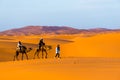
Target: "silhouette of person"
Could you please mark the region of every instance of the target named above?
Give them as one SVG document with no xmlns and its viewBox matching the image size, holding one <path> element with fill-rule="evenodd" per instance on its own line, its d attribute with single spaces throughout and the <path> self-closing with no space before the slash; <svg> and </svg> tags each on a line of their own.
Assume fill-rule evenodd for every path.
<svg viewBox="0 0 120 80">
<path fill-rule="evenodd" d="M 20 49 L 21 52 L 22 45 L 21 41 L 19 41 L 17 45 L 17 48 Z"/>
<path fill-rule="evenodd" d="M 56 57 L 60 58 L 60 45 L 57 45 L 56 49 L 56 53 L 55 57 Z"/>
<path fill-rule="evenodd" d="M 43 38 L 41 38 L 39 44 L 39 48 L 40 50 L 42 46 L 45 45 Z"/>
</svg>

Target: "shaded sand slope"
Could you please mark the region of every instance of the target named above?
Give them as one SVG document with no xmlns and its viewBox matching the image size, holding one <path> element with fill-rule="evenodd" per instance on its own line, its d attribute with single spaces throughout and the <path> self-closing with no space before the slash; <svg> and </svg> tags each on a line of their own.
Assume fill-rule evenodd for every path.
<svg viewBox="0 0 120 80">
<path fill-rule="evenodd" d="M 48 80 L 75 80 L 73 79 L 82 80 L 120 80 L 120 59 L 110 58 L 65 58 L 61 59 L 43 59 L 29 60 L 10 62 L 1 62 L 0 65 L 0 70 L 1 74 L 0 75 L 0 79 L 5 80 L 39 80 L 41 79 L 46 80 L 50 79 Z"/>
<path fill-rule="evenodd" d="M 76 57 L 74 56 L 79 57 L 77 56 L 82 57 L 120 57 L 120 33 L 111 33 L 107 34 L 100 34 L 95 36 L 89 37 L 78 37 L 72 40 L 75 42 L 63 45 L 62 46 L 62 52 L 63 56 L 71 56 Z"/>
<path fill-rule="evenodd" d="M 0 41 L 0 61 L 9 61 L 13 60 L 13 56 L 15 55 L 16 49 L 16 44 L 18 43 L 14 42 L 2 41 Z M 35 47 L 37 45 L 32 44 L 24 43 L 25 46 L 29 48 L 30 47 Z M 33 52 L 32 50 L 31 53 Z M 21 58 L 21 55 L 20 56 Z"/>
<path fill-rule="evenodd" d="M 17 43 L 19 41 L 21 41 L 25 47 L 26 46 L 28 48 L 32 47 L 30 48 L 34 49 L 32 51 L 28 53 L 29 59 L 33 59 L 34 54 L 37 48 L 38 48 L 38 44 L 41 37 L 43 37 L 46 44 L 46 45 L 50 45 L 52 46 L 52 50 L 49 50 L 48 53 L 48 58 L 53 58 L 55 55 L 55 48 L 58 43 L 61 44 L 65 44 L 73 42 L 70 40 L 73 36 L 74 35 L 70 36 L 63 36 L 65 35 L 57 36 L 39 36 L 35 35 L 37 36 L 0 36 L 0 61 L 9 61 L 13 60 L 13 57 L 15 54 Z M 19 56 L 19 59 L 21 59 L 21 53 Z M 41 58 L 41 54 L 40 52 L 40 56 Z M 26 59 L 26 57 L 23 58 Z"/>
</svg>

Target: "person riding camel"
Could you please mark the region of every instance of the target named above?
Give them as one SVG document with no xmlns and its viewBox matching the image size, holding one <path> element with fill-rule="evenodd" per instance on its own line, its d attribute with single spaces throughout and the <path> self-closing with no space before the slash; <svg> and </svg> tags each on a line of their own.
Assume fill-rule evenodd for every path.
<svg viewBox="0 0 120 80">
<path fill-rule="evenodd" d="M 35 59 L 36 54 L 38 57 L 39 58 L 40 58 L 39 55 L 40 52 L 42 52 L 42 59 L 44 56 L 44 51 L 46 53 L 45 58 L 47 58 L 47 54 L 48 56 L 47 52 L 46 48 L 47 49 L 46 45 L 43 40 L 42 37 L 39 42 L 38 47 L 34 55 L 33 59 Z"/>
<path fill-rule="evenodd" d="M 46 45 L 45 44 L 43 40 L 43 38 L 41 38 L 39 44 L 39 51 L 42 47 L 42 46 Z"/>
<path fill-rule="evenodd" d="M 20 40 L 17 45 L 17 50 L 18 48 L 21 52 L 22 44 Z"/>
</svg>

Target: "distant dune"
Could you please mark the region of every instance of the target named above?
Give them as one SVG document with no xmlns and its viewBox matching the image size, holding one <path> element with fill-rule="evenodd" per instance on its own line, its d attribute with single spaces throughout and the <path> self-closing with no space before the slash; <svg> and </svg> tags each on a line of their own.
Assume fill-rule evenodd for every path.
<svg viewBox="0 0 120 80">
<path fill-rule="evenodd" d="M 48 35 L 53 34 L 51 35 L 58 34 L 87 34 L 89 36 L 90 35 L 94 35 L 100 33 L 116 32 L 120 32 L 120 29 L 113 29 L 115 30 L 111 29 L 101 28 L 87 29 L 76 29 L 71 27 L 63 26 L 28 26 L 24 27 L 15 29 L 8 30 L 0 32 L 0 35 L 6 35 L 13 36 L 20 35 L 18 36 L 23 35 L 21 36 L 26 35 L 41 35 L 50 34 Z"/>
<path fill-rule="evenodd" d="M 58 27 L 60 26 L 26 26 L 26 27 L 15 29 L 8 30 L 1 32 L 0 31 L 0 35 L 36 35 L 49 34 L 75 34 L 79 33 L 79 30 L 74 28 L 64 26 Z"/>
</svg>

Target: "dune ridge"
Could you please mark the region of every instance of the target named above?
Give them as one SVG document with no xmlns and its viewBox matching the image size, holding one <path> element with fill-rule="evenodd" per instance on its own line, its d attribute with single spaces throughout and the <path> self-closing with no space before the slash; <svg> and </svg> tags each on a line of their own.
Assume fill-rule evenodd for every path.
<svg viewBox="0 0 120 80">
<path fill-rule="evenodd" d="M 120 29 L 111 29 L 101 28 L 87 29 L 78 29 L 66 26 L 25 26 L 25 27 L 13 29 L 7 30 L 0 32 L 0 35 L 8 36 L 6 35 L 11 36 L 21 36 L 28 35 L 26 36 L 33 35 L 46 35 L 46 34 L 50 35 L 54 35 L 67 34 L 86 34 L 86 36 L 93 36 L 93 35 L 106 33 L 117 32 L 119 33 L 120 31 Z"/>
</svg>

